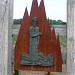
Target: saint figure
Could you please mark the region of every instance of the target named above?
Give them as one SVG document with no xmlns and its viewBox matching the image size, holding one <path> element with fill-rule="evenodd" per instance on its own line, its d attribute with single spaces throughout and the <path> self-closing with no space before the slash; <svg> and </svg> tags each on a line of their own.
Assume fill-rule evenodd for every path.
<svg viewBox="0 0 75 75">
<path fill-rule="evenodd" d="M 38 50 L 39 42 L 40 35 L 43 33 L 39 32 L 39 28 L 36 26 L 37 22 L 37 17 L 33 17 L 32 20 L 32 27 L 31 25 L 29 32 L 30 30 L 30 54 L 35 55 L 33 54 L 38 54 Z"/>
</svg>

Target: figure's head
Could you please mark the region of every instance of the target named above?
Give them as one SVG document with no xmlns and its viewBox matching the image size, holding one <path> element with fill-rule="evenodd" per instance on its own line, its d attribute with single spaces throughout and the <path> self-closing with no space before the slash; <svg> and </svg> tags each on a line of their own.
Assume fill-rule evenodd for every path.
<svg viewBox="0 0 75 75">
<path fill-rule="evenodd" d="M 37 21 L 37 17 L 33 17 L 32 20 L 32 26 L 34 26 L 35 28 Z"/>
</svg>

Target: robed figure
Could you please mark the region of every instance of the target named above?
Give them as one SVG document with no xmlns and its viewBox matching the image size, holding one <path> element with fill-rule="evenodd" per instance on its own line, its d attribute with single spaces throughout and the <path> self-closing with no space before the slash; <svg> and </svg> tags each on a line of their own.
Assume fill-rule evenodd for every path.
<svg viewBox="0 0 75 75">
<path fill-rule="evenodd" d="M 31 65 L 38 66 L 36 65 L 43 66 L 52 66 L 53 64 L 53 55 L 51 54 L 46 55 L 48 56 L 44 56 L 43 53 L 39 53 L 38 50 L 39 43 L 40 39 L 40 37 L 42 34 L 43 33 L 39 32 L 39 27 L 37 27 L 37 17 L 33 17 L 32 20 L 32 24 L 30 28 L 29 29 L 29 54 L 24 53 L 22 54 L 21 65 Z"/>
<path fill-rule="evenodd" d="M 32 54 L 38 54 L 38 49 L 40 36 L 41 35 L 43 34 L 40 32 L 39 33 L 39 28 L 35 25 L 37 25 L 37 17 L 33 17 L 32 20 L 32 26 L 31 26 L 29 31 L 30 35 L 30 47 L 29 51 L 30 49 L 30 54 L 34 55 Z"/>
</svg>

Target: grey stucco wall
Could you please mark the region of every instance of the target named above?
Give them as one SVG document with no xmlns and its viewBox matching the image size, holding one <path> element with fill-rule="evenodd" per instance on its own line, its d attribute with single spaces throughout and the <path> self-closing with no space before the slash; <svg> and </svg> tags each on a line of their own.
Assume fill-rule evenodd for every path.
<svg viewBox="0 0 75 75">
<path fill-rule="evenodd" d="M 74 64 L 75 56 L 75 0 L 67 0 L 67 71 L 66 75 L 75 75 L 75 62 Z"/>
<path fill-rule="evenodd" d="M 13 23 L 13 9 L 12 11 L 13 7 L 13 0 L 0 0 L 0 75 L 12 75 L 12 70 L 11 57 L 12 45 L 11 40 L 12 42 L 11 31 L 11 27 L 13 26 L 11 26 Z"/>
</svg>

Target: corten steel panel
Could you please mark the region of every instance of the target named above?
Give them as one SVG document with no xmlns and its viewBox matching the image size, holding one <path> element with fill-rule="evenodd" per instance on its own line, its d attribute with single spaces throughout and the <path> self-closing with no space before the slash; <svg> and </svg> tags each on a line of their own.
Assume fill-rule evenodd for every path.
<svg viewBox="0 0 75 75">
<path fill-rule="evenodd" d="M 37 0 L 33 0 L 32 6 L 31 8 L 30 17 L 28 14 L 27 8 L 26 8 L 22 22 L 18 36 L 15 48 L 14 59 L 14 66 L 15 70 L 24 70 L 37 71 L 41 71 L 56 72 L 61 72 L 62 70 L 62 57 L 61 53 L 60 46 L 59 36 L 58 35 L 56 40 L 56 36 L 54 28 L 51 30 L 50 23 L 48 19 L 47 21 L 45 10 L 44 4 L 43 0 L 41 0 L 41 2 L 38 8 L 38 5 Z M 31 25 L 31 21 L 32 17 L 37 17 L 38 19 L 37 27 L 38 26 L 40 30 L 41 33 L 42 31 L 42 36 L 40 38 L 39 49 L 38 47 L 39 52 L 41 52 L 46 56 L 51 53 L 53 54 L 53 59 L 54 57 L 53 61 L 53 65 L 52 67 L 48 67 L 34 66 L 24 66 L 20 65 L 22 54 L 24 52 L 28 54 L 29 52 L 29 28 Z"/>
</svg>

